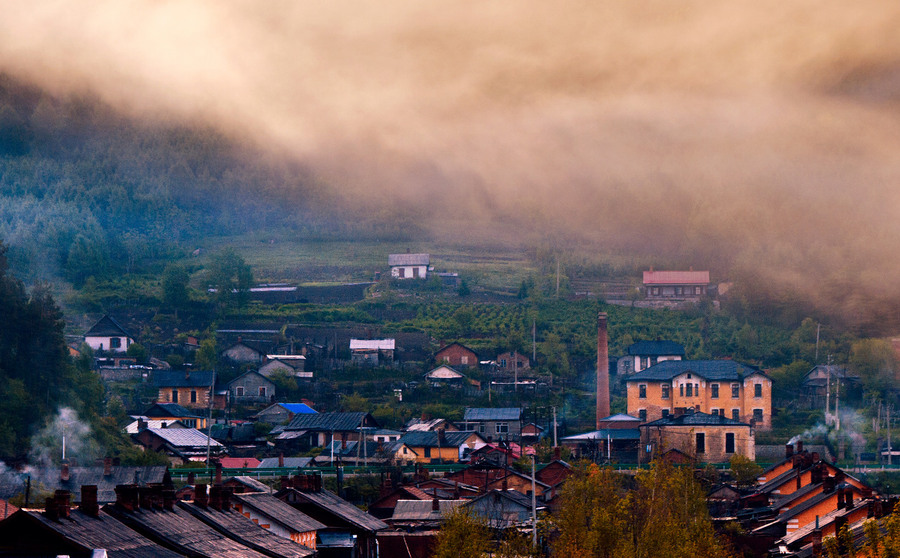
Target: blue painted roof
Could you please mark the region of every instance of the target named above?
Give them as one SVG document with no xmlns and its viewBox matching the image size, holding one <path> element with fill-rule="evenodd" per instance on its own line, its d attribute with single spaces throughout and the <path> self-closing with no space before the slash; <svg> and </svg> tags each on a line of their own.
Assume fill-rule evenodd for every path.
<svg viewBox="0 0 900 558">
<path fill-rule="evenodd" d="M 303 403 L 279 403 L 280 406 L 292 413 L 297 414 L 309 414 L 318 413 L 314 409 Z"/>
<path fill-rule="evenodd" d="M 626 382 L 641 381 L 661 381 L 670 380 L 681 374 L 690 372 L 708 380 L 740 380 L 753 374 L 763 374 L 759 369 L 730 360 L 671 360 L 661 362 L 628 377 Z"/>
</svg>

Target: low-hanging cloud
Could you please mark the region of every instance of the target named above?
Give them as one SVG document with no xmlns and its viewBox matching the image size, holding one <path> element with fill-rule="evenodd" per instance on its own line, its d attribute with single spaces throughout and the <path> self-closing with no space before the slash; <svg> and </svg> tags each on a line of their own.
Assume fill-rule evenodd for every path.
<svg viewBox="0 0 900 558">
<path fill-rule="evenodd" d="M 793 287 L 828 284 L 838 293 L 850 282 L 858 297 L 892 297 L 885 287 L 900 275 L 900 262 L 894 257 L 900 235 L 900 33 L 900 4 L 881 0 L 805 2 L 573 2 L 561 5 L 536 2 L 253 2 L 108 0 L 82 4 L 54 1 L 6 6 L 0 25 L 0 68 L 59 94 L 88 91 L 134 117 L 214 124 L 228 134 L 306 164 L 350 206 L 399 207 L 457 233 L 490 224 L 524 236 L 552 232 L 605 249 L 672 254 L 699 265 L 758 269 L 771 284 Z"/>
</svg>

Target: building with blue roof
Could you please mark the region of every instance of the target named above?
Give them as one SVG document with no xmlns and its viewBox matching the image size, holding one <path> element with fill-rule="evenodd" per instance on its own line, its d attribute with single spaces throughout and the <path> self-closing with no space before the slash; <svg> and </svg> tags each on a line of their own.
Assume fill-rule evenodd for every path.
<svg viewBox="0 0 900 558">
<path fill-rule="evenodd" d="M 617 366 L 617 373 L 627 375 L 643 370 L 660 362 L 671 360 L 683 360 L 686 353 L 683 345 L 673 341 L 665 340 L 640 340 L 630 345 L 626 350 L 626 355 L 618 359 Z"/>
</svg>

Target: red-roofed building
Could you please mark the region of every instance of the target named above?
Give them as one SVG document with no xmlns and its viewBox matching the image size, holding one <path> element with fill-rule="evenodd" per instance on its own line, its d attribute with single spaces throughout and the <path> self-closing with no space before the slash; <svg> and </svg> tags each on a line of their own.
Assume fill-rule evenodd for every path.
<svg viewBox="0 0 900 558">
<path fill-rule="evenodd" d="M 696 300 L 706 295 L 710 286 L 710 278 L 709 271 L 654 271 L 643 271 L 643 282 L 646 298 L 658 300 Z"/>
</svg>

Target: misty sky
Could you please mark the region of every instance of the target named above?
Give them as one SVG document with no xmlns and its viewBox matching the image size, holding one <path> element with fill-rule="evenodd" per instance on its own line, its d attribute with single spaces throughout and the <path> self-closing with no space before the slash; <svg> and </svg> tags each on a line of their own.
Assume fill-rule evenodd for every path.
<svg viewBox="0 0 900 558">
<path fill-rule="evenodd" d="M 492 223 L 527 232 L 554 230 L 598 248 L 675 254 L 704 263 L 721 260 L 738 267 L 759 267 L 771 280 L 796 286 L 811 280 L 859 284 L 868 293 L 889 297 L 900 271 L 896 255 L 900 230 L 900 2 L 875 0 L 776 2 L 631 1 L 627 2 L 444 2 L 144 1 L 100 0 L 89 3 L 54 1 L 7 4 L 0 22 L 0 69 L 59 94 L 90 91 L 123 112 L 142 118 L 211 123 L 276 154 L 304 162 L 350 204 L 407 208 L 448 231 L 473 230 L 472 223 Z"/>
</svg>

